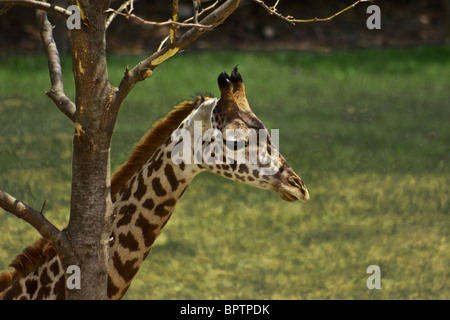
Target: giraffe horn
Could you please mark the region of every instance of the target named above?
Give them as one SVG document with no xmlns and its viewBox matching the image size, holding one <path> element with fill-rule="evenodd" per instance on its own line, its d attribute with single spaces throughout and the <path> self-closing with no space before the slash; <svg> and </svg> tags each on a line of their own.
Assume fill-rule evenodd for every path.
<svg viewBox="0 0 450 320">
<path fill-rule="evenodd" d="M 245 87 L 242 76 L 241 75 L 238 71 L 238 67 L 236 66 L 232 71 L 231 77 L 230 79 L 233 86 L 233 92 L 236 102 L 240 109 L 244 111 L 251 111 L 248 101 L 245 94 Z"/>
<path fill-rule="evenodd" d="M 219 75 L 218 79 L 218 83 L 221 93 L 221 100 L 225 101 L 229 101 L 230 100 L 234 101 L 233 91 L 232 90 L 232 86 L 229 75 L 224 71 Z"/>
</svg>

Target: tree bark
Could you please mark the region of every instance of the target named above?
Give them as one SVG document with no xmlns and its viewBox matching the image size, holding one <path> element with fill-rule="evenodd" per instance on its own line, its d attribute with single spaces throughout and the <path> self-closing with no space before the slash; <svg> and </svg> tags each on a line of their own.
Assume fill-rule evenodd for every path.
<svg viewBox="0 0 450 320">
<path fill-rule="evenodd" d="M 109 113 L 109 105 L 112 93 L 112 88 L 108 78 L 106 58 L 105 23 L 105 12 L 109 6 L 109 1 L 79 1 L 84 18 L 81 25 L 81 29 L 73 29 L 71 33 L 71 51 L 76 93 L 76 103 L 75 132 L 73 141 L 72 174 L 72 188 L 69 224 L 67 230 L 67 235 L 77 259 L 77 263 L 81 271 L 81 290 L 66 290 L 66 299 L 107 299 L 107 259 L 108 234 L 109 219 L 113 209 L 110 192 L 110 143 L 117 114 Z"/>
</svg>

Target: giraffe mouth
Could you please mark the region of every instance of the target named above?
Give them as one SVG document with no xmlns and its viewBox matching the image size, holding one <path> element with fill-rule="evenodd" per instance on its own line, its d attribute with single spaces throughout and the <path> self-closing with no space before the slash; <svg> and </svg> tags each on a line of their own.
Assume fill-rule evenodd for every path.
<svg viewBox="0 0 450 320">
<path fill-rule="evenodd" d="M 307 189 L 304 185 L 299 178 L 293 177 L 287 178 L 288 184 L 284 185 L 279 188 L 278 192 L 281 199 L 288 202 L 293 202 L 299 200 L 303 202 L 307 202 L 310 198 L 309 193 Z"/>
<path fill-rule="evenodd" d="M 298 192 L 292 193 L 285 190 L 281 191 L 279 191 L 279 195 L 282 200 L 289 202 L 294 202 L 300 200 L 303 202 L 307 202 L 309 199 L 309 194 L 307 190 L 305 188 L 304 190 L 304 194 Z"/>
</svg>

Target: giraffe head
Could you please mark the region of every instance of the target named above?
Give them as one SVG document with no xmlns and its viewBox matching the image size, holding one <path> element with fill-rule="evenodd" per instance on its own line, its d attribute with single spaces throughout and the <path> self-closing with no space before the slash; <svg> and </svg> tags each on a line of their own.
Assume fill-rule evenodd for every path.
<svg viewBox="0 0 450 320">
<path fill-rule="evenodd" d="M 294 171 L 280 153 L 272 141 L 278 141 L 278 137 L 270 136 L 267 129 L 251 110 L 245 94 L 245 87 L 242 77 L 235 68 L 230 77 L 224 72 L 218 76 L 218 83 L 221 93 L 220 99 L 207 99 L 192 113 L 184 127 L 190 129 L 193 145 L 191 152 L 194 156 L 194 161 L 200 169 L 214 172 L 229 179 L 262 188 L 276 191 L 284 201 L 309 201 L 309 194 L 302 180 Z"/>
</svg>

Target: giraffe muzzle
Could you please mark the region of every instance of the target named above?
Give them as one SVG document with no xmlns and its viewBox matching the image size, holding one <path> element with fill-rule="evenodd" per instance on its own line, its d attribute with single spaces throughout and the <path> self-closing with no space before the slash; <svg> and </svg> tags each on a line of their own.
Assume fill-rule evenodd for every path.
<svg viewBox="0 0 450 320">
<path fill-rule="evenodd" d="M 287 183 L 280 186 L 278 192 L 281 199 L 288 202 L 293 202 L 299 200 L 303 202 L 307 202 L 310 198 L 309 193 L 306 187 L 300 178 L 296 176 L 292 176 L 287 179 Z"/>
</svg>

